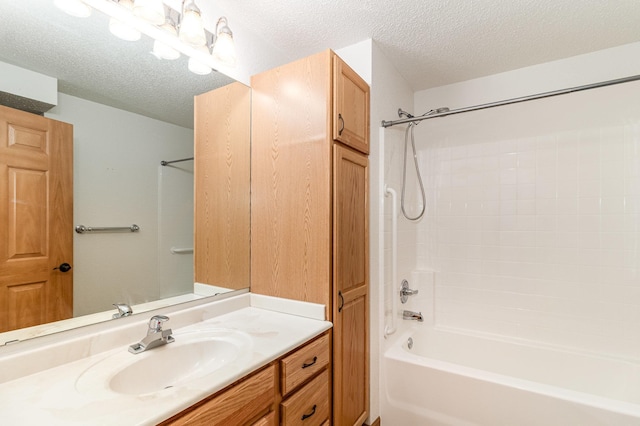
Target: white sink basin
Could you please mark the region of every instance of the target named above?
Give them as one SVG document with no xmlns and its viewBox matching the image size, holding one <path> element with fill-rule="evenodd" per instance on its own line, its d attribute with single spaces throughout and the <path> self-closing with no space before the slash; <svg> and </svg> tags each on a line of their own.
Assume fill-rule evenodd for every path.
<svg viewBox="0 0 640 426">
<path fill-rule="evenodd" d="M 250 353 L 251 339 L 246 333 L 222 329 L 207 329 L 173 334 L 175 342 L 134 355 L 128 352 L 127 347 L 106 357 L 85 370 L 76 381 L 76 389 L 84 393 L 115 393 L 131 395 L 141 395 L 159 392 L 168 389 L 187 385 L 191 382 L 206 376 L 232 362 L 242 359 L 244 355 Z"/>
</svg>

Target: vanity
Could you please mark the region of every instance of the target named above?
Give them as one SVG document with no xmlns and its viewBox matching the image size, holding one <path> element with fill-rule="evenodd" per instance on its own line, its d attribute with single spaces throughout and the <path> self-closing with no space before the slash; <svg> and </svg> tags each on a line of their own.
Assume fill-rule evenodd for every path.
<svg viewBox="0 0 640 426">
<path fill-rule="evenodd" d="M 330 322 L 324 320 L 324 306 L 245 293 L 221 300 L 190 302 L 109 323 L 97 324 L 41 338 L 2 348 L 0 356 L 0 424 L 86 425 L 112 424 L 215 425 L 219 424 L 288 425 L 329 425 Z M 150 316 L 159 314 L 171 318 L 163 326 L 171 328 L 175 342 L 137 354 L 130 353 L 127 348 L 144 337 Z"/>
</svg>

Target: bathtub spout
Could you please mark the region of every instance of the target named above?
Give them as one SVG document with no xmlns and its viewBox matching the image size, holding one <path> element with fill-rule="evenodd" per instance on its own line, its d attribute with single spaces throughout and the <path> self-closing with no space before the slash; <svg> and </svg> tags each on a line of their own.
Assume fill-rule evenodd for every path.
<svg viewBox="0 0 640 426">
<path fill-rule="evenodd" d="M 420 322 L 424 322 L 423 316 L 421 312 L 416 312 L 404 310 L 403 313 L 403 319 L 406 320 L 415 320 Z"/>
</svg>

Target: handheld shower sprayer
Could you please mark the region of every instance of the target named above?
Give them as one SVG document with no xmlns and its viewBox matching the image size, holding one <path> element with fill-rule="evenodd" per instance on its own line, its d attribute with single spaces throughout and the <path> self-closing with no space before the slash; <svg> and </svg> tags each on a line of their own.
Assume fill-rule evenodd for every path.
<svg viewBox="0 0 640 426">
<path fill-rule="evenodd" d="M 401 199 L 401 210 L 403 215 L 410 221 L 418 221 L 423 217 L 426 207 L 426 198 L 424 186 L 420 172 L 415 145 L 414 132 L 414 127 L 418 125 L 421 117 L 445 113 L 451 110 L 447 107 L 441 107 L 428 111 L 417 118 L 411 114 L 399 108 L 398 115 L 400 118 L 405 117 L 408 119 L 412 119 L 416 118 L 416 120 L 410 122 L 405 131 L 402 184 Z M 407 149 L 409 138 L 411 142 L 412 154 L 417 180 L 420 188 L 420 192 L 422 200 L 421 207 L 421 211 L 415 216 L 410 216 L 405 209 L 405 199 L 407 168 Z"/>
</svg>

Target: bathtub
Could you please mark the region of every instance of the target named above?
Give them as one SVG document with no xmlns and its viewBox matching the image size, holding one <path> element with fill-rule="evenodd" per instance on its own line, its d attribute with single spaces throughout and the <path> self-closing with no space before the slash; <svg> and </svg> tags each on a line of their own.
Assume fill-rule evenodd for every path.
<svg viewBox="0 0 640 426">
<path fill-rule="evenodd" d="M 383 392 L 381 396 L 381 419 L 383 424 L 392 426 L 453 425 L 522 426 L 576 426 L 609 425 L 613 426 L 640 425 L 640 368 L 636 363 L 593 356 L 586 354 L 467 335 L 459 332 L 418 325 L 401 335 L 384 354 L 382 361 Z M 409 350 L 409 337 L 414 345 Z"/>
</svg>

